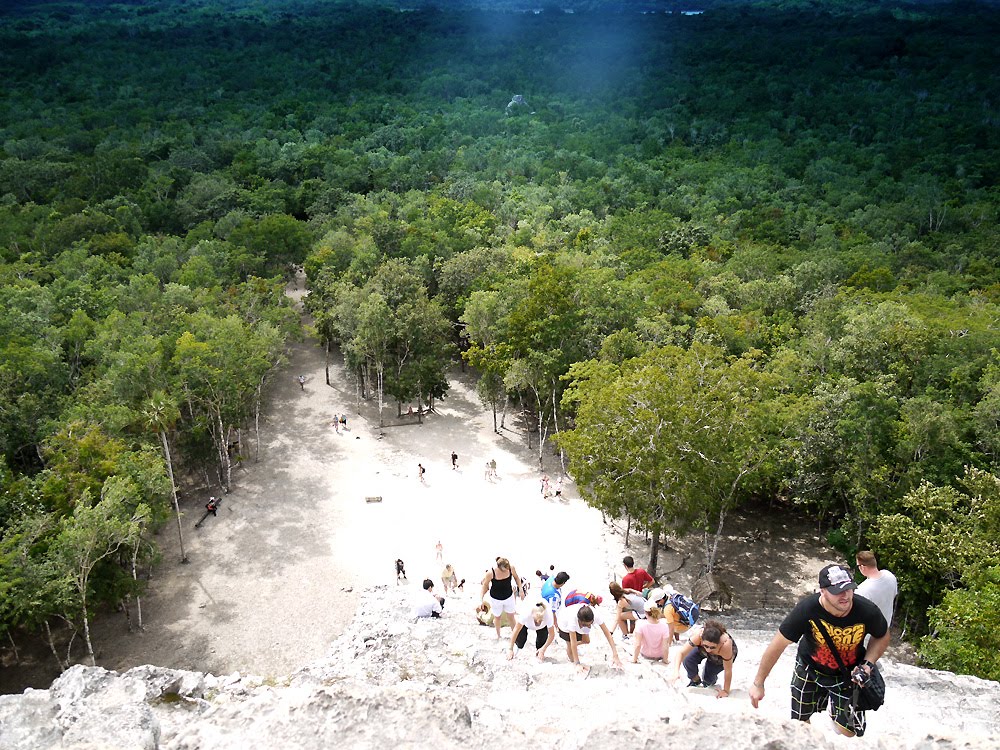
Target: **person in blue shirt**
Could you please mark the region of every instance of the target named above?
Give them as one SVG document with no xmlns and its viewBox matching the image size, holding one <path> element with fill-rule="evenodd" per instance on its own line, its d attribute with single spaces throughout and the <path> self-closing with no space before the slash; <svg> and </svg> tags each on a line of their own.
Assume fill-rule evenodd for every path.
<svg viewBox="0 0 1000 750">
<path fill-rule="evenodd" d="M 544 582 L 541 589 L 540 595 L 548 604 L 554 616 L 555 617 L 563 602 L 563 597 L 562 586 L 569 580 L 570 576 L 564 571 L 560 571 L 553 576 L 549 576 Z"/>
</svg>

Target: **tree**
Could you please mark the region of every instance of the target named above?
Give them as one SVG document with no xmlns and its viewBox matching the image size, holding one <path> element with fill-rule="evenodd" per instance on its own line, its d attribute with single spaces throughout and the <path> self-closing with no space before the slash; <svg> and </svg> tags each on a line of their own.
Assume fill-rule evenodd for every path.
<svg viewBox="0 0 1000 750">
<path fill-rule="evenodd" d="M 870 548 L 879 550 L 879 559 L 895 573 L 899 581 L 903 620 L 907 627 L 920 633 L 925 631 L 930 608 L 940 605 L 947 592 L 988 583 L 982 571 L 1000 564 L 1000 477 L 968 466 L 959 487 L 938 486 L 925 482 L 901 498 L 895 511 L 876 515 L 866 538 Z"/>
<path fill-rule="evenodd" d="M 679 531 L 694 527 L 703 533 L 705 573 L 712 573 L 726 517 L 745 495 L 749 480 L 775 450 L 779 429 L 775 414 L 778 404 L 769 377 L 759 371 L 753 357 L 729 358 L 718 348 L 696 343 L 689 350 L 665 346 L 618 365 L 592 361 L 571 367 L 564 405 L 576 408 L 575 427 L 556 438 L 570 457 L 570 466 L 587 501 L 616 517 L 625 513 L 651 532 L 654 542 L 649 568 L 655 570 L 659 535 L 669 525 Z"/>
<path fill-rule="evenodd" d="M 229 238 L 232 243 L 244 246 L 256 256 L 267 259 L 267 268 L 273 272 L 280 269 L 288 273 L 291 267 L 303 263 L 313 241 L 312 234 L 305 224 L 286 214 L 273 214 L 264 217 L 258 221 L 249 221 L 237 227 L 231 234 Z"/>
<path fill-rule="evenodd" d="M 146 426 L 154 431 L 159 438 L 170 482 L 171 496 L 176 520 L 182 564 L 187 563 L 188 559 L 185 551 L 180 512 L 173 467 L 173 462 L 169 444 L 168 433 L 180 420 L 180 412 L 176 404 L 171 401 L 165 392 L 157 390 L 148 401 L 143 411 L 143 416 Z"/>
<path fill-rule="evenodd" d="M 1000 626 L 1000 565 L 968 576 L 967 587 L 944 592 L 942 603 L 931 609 L 928 614 L 931 634 L 920 641 L 919 654 L 923 663 L 930 668 L 947 670 L 961 674 L 970 674 L 988 680 L 1000 680 L 1000 655 L 996 647 L 996 635 Z"/>
<path fill-rule="evenodd" d="M 187 321 L 193 330 L 184 331 L 177 340 L 171 362 L 188 412 L 188 418 L 208 434 L 218 462 L 220 483 L 228 493 L 231 483 L 232 462 L 229 451 L 231 434 L 252 415 L 262 380 L 279 362 L 282 336 L 270 323 L 262 322 L 254 326 L 247 325 L 233 314 L 220 320 L 202 312 L 189 316 Z"/>
<path fill-rule="evenodd" d="M 798 502 L 806 504 L 821 517 L 847 517 L 856 542 L 864 533 L 865 527 L 873 514 L 883 509 L 883 504 L 891 497 L 896 464 L 894 442 L 898 428 L 899 400 L 894 381 L 888 378 L 859 382 L 848 376 L 819 381 L 807 397 L 808 405 L 798 411 L 798 418 L 789 426 L 786 447 L 789 457 L 788 482 Z"/>
<path fill-rule="evenodd" d="M 439 304 L 428 297 L 426 288 L 418 273 L 418 264 L 396 259 L 382 264 L 373 276 L 360 286 L 343 283 L 336 294 L 325 293 L 325 298 L 335 300 L 331 307 L 318 311 L 327 336 L 339 339 L 349 364 L 359 375 L 366 393 L 374 393 L 378 398 L 380 426 L 383 422 L 384 396 L 389 393 L 399 404 L 414 397 L 421 399 L 443 396 L 447 389 L 446 368 L 451 360 L 450 325 Z"/>
<path fill-rule="evenodd" d="M 0 630 L 4 631 L 13 645 L 13 632 L 17 629 L 31 630 L 43 626 L 49 635 L 48 641 L 53 654 L 62 667 L 64 663 L 53 643 L 47 623 L 49 617 L 62 610 L 65 588 L 57 579 L 54 586 L 52 573 L 38 552 L 52 532 L 52 517 L 36 511 L 19 516 L 12 524 L 5 528 L 0 536 Z"/>
<path fill-rule="evenodd" d="M 460 320 L 465 326 L 468 337 L 473 342 L 463 356 L 480 374 L 477 391 L 483 403 L 491 407 L 493 415 L 494 431 L 500 433 L 497 421 L 497 409 L 500 402 L 507 394 L 504 378 L 514 354 L 511 345 L 500 342 L 503 335 L 503 319 L 509 309 L 509 304 L 505 302 L 505 296 L 496 291 L 475 291 L 470 296 Z"/>
<path fill-rule="evenodd" d="M 346 349 L 355 356 L 357 362 L 362 365 L 362 369 L 369 392 L 374 387 L 378 403 L 380 427 L 384 425 L 383 417 L 385 384 L 384 379 L 393 329 L 391 319 L 391 311 L 384 297 L 376 292 L 371 292 L 358 309 L 356 334 L 347 344 Z"/>
<path fill-rule="evenodd" d="M 55 571 L 64 576 L 71 583 L 82 624 L 88 660 L 91 666 L 95 665 L 94 651 L 90 633 L 90 611 L 92 588 L 92 576 L 97 565 L 124 545 L 131 545 L 150 516 L 149 507 L 140 503 L 129 513 L 126 501 L 127 483 L 111 479 L 106 483 L 101 500 L 93 505 L 86 501 L 77 504 L 72 515 L 65 517 L 49 551 L 49 559 Z"/>
</svg>

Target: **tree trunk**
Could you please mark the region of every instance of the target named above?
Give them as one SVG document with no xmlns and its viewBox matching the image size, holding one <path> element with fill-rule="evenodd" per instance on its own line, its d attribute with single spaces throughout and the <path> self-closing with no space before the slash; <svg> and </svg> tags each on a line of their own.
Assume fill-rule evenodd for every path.
<svg viewBox="0 0 1000 750">
<path fill-rule="evenodd" d="M 217 436 L 218 434 L 217 449 L 220 461 L 220 474 L 225 492 L 228 494 L 231 489 L 231 463 L 229 459 L 228 448 L 228 437 L 227 432 L 223 423 L 220 410 L 216 409 L 215 413 Z"/>
<path fill-rule="evenodd" d="M 330 341 L 328 337 L 324 339 L 325 363 L 325 378 L 327 386 L 331 386 L 330 371 L 330 352 L 331 348 Z"/>
<path fill-rule="evenodd" d="M 182 563 L 187 563 L 188 559 L 185 552 L 181 520 L 181 516 L 172 466 L 172 460 L 168 441 L 164 431 L 160 431 L 161 442 L 165 457 L 171 486 L 173 507 L 174 506 Z"/>
<path fill-rule="evenodd" d="M 650 555 L 649 566 L 647 572 L 652 576 L 655 582 L 657 575 L 658 556 L 660 545 L 660 534 L 658 530 L 653 530 L 651 533 L 652 541 L 650 549 Z"/>
<path fill-rule="evenodd" d="M 137 561 L 138 551 L 141 541 L 141 534 L 136 536 L 136 541 L 132 557 L 132 571 L 133 581 L 137 583 L 138 579 L 137 572 Z M 136 594 L 135 598 L 136 602 L 137 616 L 137 626 L 139 631 L 143 631 L 144 629 L 142 621 L 141 602 L 141 598 Z"/>
<path fill-rule="evenodd" d="M 631 528 L 632 519 L 630 514 L 627 514 L 627 518 L 626 533 L 624 542 L 624 546 L 628 548 Z"/>
<path fill-rule="evenodd" d="M 64 671 L 68 667 L 68 663 L 65 663 L 61 658 L 55 646 L 54 641 L 48 620 L 44 620 L 44 627 L 46 635 L 46 639 L 54 658 L 55 658 L 59 667 L 60 671 Z"/>
<path fill-rule="evenodd" d="M 538 442 L 537 446 L 538 454 L 539 470 L 544 469 L 544 448 L 543 425 L 543 421 L 541 416 L 541 412 L 539 409 L 538 420 Z"/>
<path fill-rule="evenodd" d="M 260 439 L 260 417 L 262 396 L 263 378 L 258 385 L 256 398 L 254 418 L 255 446 L 255 455 L 254 462 L 259 463 Z"/>
<path fill-rule="evenodd" d="M 714 570 L 714 565 L 717 555 L 727 511 L 723 508 L 719 513 L 717 526 L 710 548 L 706 543 L 706 575 L 712 574 Z"/>
<path fill-rule="evenodd" d="M 15 664 L 20 664 L 19 658 L 19 654 L 14 640 L 10 631 L 8 629 L 8 638 L 10 642 L 14 655 L 15 659 Z"/>
<path fill-rule="evenodd" d="M 558 418 L 555 387 L 553 383 L 552 400 L 553 425 L 555 434 L 559 435 Z M 561 471 L 563 475 L 567 474 L 565 459 L 565 454 L 562 448 L 560 446 L 559 451 Z"/>
<path fill-rule="evenodd" d="M 90 666 L 96 666 L 96 661 L 93 647 L 90 635 L 88 610 L 85 589 L 85 584 L 82 597 L 82 605 L 81 610 L 83 626 L 83 630 L 86 649 L 86 655 Z"/>
<path fill-rule="evenodd" d="M 67 669 L 70 664 L 71 658 L 72 650 L 77 632 L 76 630 L 71 628 L 71 633 L 66 648 L 66 656 L 65 663 Z"/>
<path fill-rule="evenodd" d="M 355 367 L 354 376 L 356 388 L 356 412 L 360 415 L 361 397 L 361 380 L 359 370 Z"/>
<path fill-rule="evenodd" d="M 381 367 L 376 367 L 376 380 L 378 404 L 379 416 L 379 426 L 380 428 L 384 426 L 383 410 L 384 409 L 383 388 L 383 371 Z"/>
</svg>

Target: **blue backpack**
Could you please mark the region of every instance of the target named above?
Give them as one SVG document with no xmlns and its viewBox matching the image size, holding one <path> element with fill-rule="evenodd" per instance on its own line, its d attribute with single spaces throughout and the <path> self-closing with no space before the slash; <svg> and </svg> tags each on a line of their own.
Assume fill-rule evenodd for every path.
<svg viewBox="0 0 1000 750">
<path fill-rule="evenodd" d="M 692 600 L 678 593 L 671 596 L 670 601 L 682 622 L 690 626 L 696 624 L 700 616 L 700 606 Z"/>
</svg>

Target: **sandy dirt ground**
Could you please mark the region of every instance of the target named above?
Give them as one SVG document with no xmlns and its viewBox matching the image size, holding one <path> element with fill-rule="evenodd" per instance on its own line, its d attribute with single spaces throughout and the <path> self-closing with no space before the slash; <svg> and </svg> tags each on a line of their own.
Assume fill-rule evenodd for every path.
<svg viewBox="0 0 1000 750">
<path fill-rule="evenodd" d="M 377 406 L 357 400 L 354 383 L 337 356 L 331 366 L 331 386 L 326 385 L 323 352 L 312 339 L 290 348 L 289 364 L 270 386 L 268 418 L 262 425 L 260 459 L 234 472 L 234 491 L 225 496 L 219 513 L 194 530 L 209 490 L 185 499 L 184 535 L 190 564 L 180 565 L 175 526 L 167 524 L 157 536 L 164 554 L 143 603 L 144 632 L 128 634 L 123 616 L 101 619 L 95 637 L 102 667 L 120 670 L 144 663 L 218 673 L 243 672 L 278 678 L 322 655 L 353 618 L 359 588 L 395 581 L 394 559 L 404 559 L 409 580 L 398 587 L 402 612 L 425 576 L 438 582 L 444 563 L 451 563 L 466 581 L 465 593 L 450 604 L 471 611 L 483 575 L 497 555 L 507 556 L 523 576 L 552 564 L 570 570 L 578 587 L 606 590 L 608 562 L 600 513 L 583 504 L 569 481 L 561 499 L 541 497 L 537 450 L 528 450 L 525 433 L 507 429 L 494 433 L 492 415 L 478 402 L 472 377 L 455 371 L 449 395 L 418 425 L 414 418 L 397 420 L 395 403 L 385 407 L 386 423 L 413 422 L 379 429 Z M 348 430 L 335 431 L 332 420 L 337 413 L 348 414 Z M 554 478 L 560 474 L 557 456 L 548 455 L 546 471 Z M 497 479 L 487 480 L 484 469 L 489 460 L 497 461 Z M 426 466 L 425 483 L 418 481 L 417 463 Z M 459 454 L 458 470 L 451 469 L 451 451 Z M 306 376 L 304 389 L 296 382 L 299 374 Z M 252 454 L 252 434 L 243 448 Z"/>
<path fill-rule="evenodd" d="M 193 528 L 212 489 L 186 493 L 183 503 L 185 543 L 190 563 L 181 565 L 175 524 L 167 524 L 156 537 L 164 555 L 142 603 L 144 631 L 129 633 L 122 614 L 99 617 L 93 635 L 101 666 L 122 671 L 140 663 L 225 674 L 237 671 L 278 679 L 322 655 L 351 622 L 362 587 L 395 581 L 394 559 L 404 559 L 409 579 L 398 587 L 401 614 L 426 576 L 438 583 L 444 563 L 453 563 L 460 578 L 467 578 L 465 591 L 446 605 L 446 611 L 471 611 L 478 599 L 481 578 L 499 554 L 509 558 L 519 573 L 538 583 L 533 571 L 554 565 L 571 573 L 570 587 L 605 593 L 611 576 L 621 576 L 620 556 L 626 551 L 622 525 L 605 525 L 599 512 L 585 505 L 568 477 L 562 498 L 540 496 L 540 478 L 561 476 L 558 456 L 546 450 L 544 471 L 539 468 L 537 449 L 527 449 L 527 437 L 508 414 L 507 427 L 496 434 L 491 413 L 478 402 L 472 375 L 455 371 L 448 395 L 423 422 L 396 419 L 395 403 L 385 407 L 386 423 L 411 422 L 379 429 L 377 406 L 357 400 L 354 383 L 338 355 L 330 365 L 331 385 L 326 384 L 324 354 L 314 339 L 309 339 L 289 349 L 289 363 L 269 386 L 267 419 L 262 420 L 259 461 L 254 461 L 253 433 L 244 434 L 246 461 L 234 474 L 234 485 L 216 517 L 209 517 L 198 531 Z M 749 607 L 783 604 L 812 589 L 812 578 L 824 561 L 836 558 L 808 526 L 780 524 L 761 539 L 759 517 L 733 517 L 720 559 L 739 589 L 737 605 Z M 698 568 L 697 540 L 672 539 L 659 568 L 676 588 L 689 590 Z M 644 561 L 647 546 L 633 534 L 627 551 Z M 760 565 L 775 554 L 794 552 L 792 565 Z M 22 683 L 46 686 L 56 674 L 43 671 Z M 348 414 L 348 430 L 334 430 L 334 414 Z M 498 477 L 487 480 L 484 469 L 488 461 L 496 460 Z M 3 685 L 9 692 L 17 676 L 9 671 Z M 418 480 L 417 463 L 426 466 L 426 482 Z M 451 469 L 451 451 L 459 453 L 458 470 Z M 773 570 L 764 578 L 746 571 Z M 303 389 L 296 380 L 299 373 L 307 378 Z"/>
</svg>

